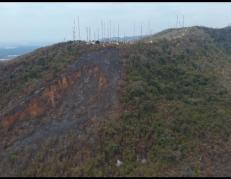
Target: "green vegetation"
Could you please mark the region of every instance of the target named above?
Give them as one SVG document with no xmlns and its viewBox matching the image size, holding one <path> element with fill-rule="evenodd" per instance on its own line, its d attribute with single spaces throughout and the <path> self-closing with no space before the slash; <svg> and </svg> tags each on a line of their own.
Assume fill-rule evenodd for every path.
<svg viewBox="0 0 231 179">
<path fill-rule="evenodd" d="M 204 43 L 197 39 L 190 38 L 190 39 L 171 41 L 161 40 L 153 44 L 145 44 L 143 43 L 135 45 L 126 53 L 125 62 L 126 75 L 125 76 L 126 84 L 122 96 L 122 102 L 127 110 L 122 114 L 120 119 L 115 119 L 115 121 L 106 121 L 102 127 L 103 147 L 99 152 L 99 157 L 89 162 L 90 167 L 83 167 L 84 174 L 88 176 L 93 176 L 98 175 L 98 171 L 103 171 L 100 175 L 107 176 L 199 176 L 201 168 L 199 159 L 203 149 L 199 147 L 202 142 L 209 145 L 208 141 L 215 141 L 219 139 L 226 140 L 229 135 L 231 126 L 230 119 L 231 111 L 228 107 L 230 103 L 230 94 L 222 85 L 219 81 L 219 77 L 217 72 L 216 59 L 219 50 L 209 40 Z M 115 166 L 117 158 L 123 161 L 123 165 L 119 167 Z M 148 161 L 144 164 L 137 160 L 137 157 L 145 158 Z M 203 68 L 199 68 L 202 63 L 202 59 L 207 61 Z M 227 61 L 224 54 L 219 60 Z M 188 47 L 187 42 L 192 43 Z M 199 44 L 196 46 L 192 45 L 195 43 Z"/>
</svg>

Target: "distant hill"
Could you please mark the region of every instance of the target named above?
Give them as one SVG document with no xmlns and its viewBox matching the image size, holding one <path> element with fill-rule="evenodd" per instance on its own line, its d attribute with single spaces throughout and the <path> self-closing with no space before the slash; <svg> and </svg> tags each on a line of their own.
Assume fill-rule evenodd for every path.
<svg viewBox="0 0 231 179">
<path fill-rule="evenodd" d="M 0 164 L 0 176 L 231 176 L 231 159 L 230 155 L 231 127 L 231 101 L 231 28 L 214 29 L 206 27 L 195 26 L 184 28 L 168 29 L 159 33 L 139 39 L 135 37 L 127 37 L 128 40 L 138 39 L 134 43 L 108 44 L 89 44 L 70 41 L 39 48 L 9 61 L 0 62 Z"/>
<path fill-rule="evenodd" d="M 22 46 L 20 47 L 13 47 L 9 48 L 5 47 L 6 48 L 0 48 L 0 59 L 11 59 L 17 57 L 15 56 L 19 56 L 23 54 L 28 53 L 40 47 L 41 46 Z"/>
</svg>

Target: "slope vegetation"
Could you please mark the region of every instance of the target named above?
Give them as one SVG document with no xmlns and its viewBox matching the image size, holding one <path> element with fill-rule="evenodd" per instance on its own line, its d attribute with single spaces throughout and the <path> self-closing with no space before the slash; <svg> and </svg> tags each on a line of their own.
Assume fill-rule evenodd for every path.
<svg viewBox="0 0 231 179">
<path fill-rule="evenodd" d="M 12 62 L 0 64 L 0 87 L 1 91 L 0 102 L 0 135 L 2 141 L 0 145 L 0 176 L 7 176 L 171 176 L 230 176 L 231 171 L 230 148 L 231 85 L 230 81 L 231 73 L 231 32 L 231 28 L 215 29 L 203 27 L 186 28 L 166 30 L 158 34 L 144 39 L 134 44 L 124 44 L 107 46 L 97 45 L 78 44 L 71 42 L 58 44 L 45 48 L 39 49 Z"/>
<path fill-rule="evenodd" d="M 88 175 L 121 176 L 229 176 L 230 172 L 230 157 L 228 157 L 230 142 L 230 82 L 230 56 L 227 51 L 228 47 L 216 37 L 211 34 L 220 34 L 222 37 L 224 29 L 211 29 L 210 33 L 207 32 L 208 28 L 199 27 L 187 28 L 187 34 L 181 29 L 173 34 L 166 33 L 167 37 L 163 33 L 161 38 L 154 37 L 150 43 L 150 39 L 145 40 L 137 44 L 122 49 L 126 73 L 125 78 L 126 84 L 123 88 L 122 99 L 124 106 L 124 111 L 119 119 L 105 122 L 102 133 L 103 148 L 99 151 L 99 157 L 88 163 L 91 167 L 83 166 L 84 173 Z M 123 161 L 123 165 L 116 167 L 117 160 Z M 178 34 L 177 38 L 167 38 L 173 35 Z"/>
</svg>

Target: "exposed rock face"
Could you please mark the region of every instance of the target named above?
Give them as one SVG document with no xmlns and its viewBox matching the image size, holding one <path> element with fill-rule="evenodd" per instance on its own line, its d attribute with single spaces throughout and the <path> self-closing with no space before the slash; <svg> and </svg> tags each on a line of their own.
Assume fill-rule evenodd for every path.
<svg viewBox="0 0 231 179">
<path fill-rule="evenodd" d="M 2 156 L 0 164 L 0 175 L 11 175 L 12 172 L 3 170 L 4 163 L 7 163 L 10 153 L 19 151 L 23 152 L 19 155 L 23 155 L 24 146 L 32 146 L 34 152 L 39 148 L 39 145 L 45 142 L 47 138 L 57 138 L 70 132 L 75 132 L 80 133 L 86 130 L 83 126 L 87 124 L 90 121 L 106 117 L 108 112 L 118 105 L 117 89 L 119 80 L 121 77 L 121 69 L 122 67 L 119 58 L 119 49 L 109 48 L 111 49 L 106 49 L 84 55 L 73 64 L 69 66 L 65 73 L 61 74 L 58 78 L 52 81 L 48 84 L 32 93 L 29 97 L 25 97 L 24 101 L 12 110 L 0 115 L 0 133 L 1 137 L 0 154 Z"/>
<path fill-rule="evenodd" d="M 37 117 L 43 114 L 46 110 L 50 108 L 54 108 L 56 106 L 60 99 L 64 94 L 66 90 L 72 87 L 74 83 L 78 83 L 83 72 L 87 74 L 85 75 L 94 76 L 98 82 L 98 86 L 99 90 L 103 90 L 106 87 L 107 83 L 107 79 L 105 75 L 100 71 L 99 66 L 95 65 L 92 66 L 87 66 L 82 68 L 82 72 L 78 70 L 70 74 L 66 74 L 65 76 L 61 77 L 50 84 L 44 89 L 42 90 L 38 93 L 33 96 L 21 106 L 19 111 L 14 111 L 13 114 L 9 114 L 5 116 L 3 116 L 1 121 L 1 126 L 4 128 L 8 128 L 13 125 L 16 120 L 20 120 L 21 119 Z"/>
</svg>

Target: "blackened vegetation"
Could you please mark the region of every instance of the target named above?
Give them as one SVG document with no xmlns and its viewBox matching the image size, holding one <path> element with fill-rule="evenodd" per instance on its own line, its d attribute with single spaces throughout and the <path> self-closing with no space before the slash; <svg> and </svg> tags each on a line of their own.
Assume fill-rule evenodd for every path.
<svg viewBox="0 0 231 179">
<path fill-rule="evenodd" d="M 230 149 L 231 83 L 231 59 L 229 51 L 230 41 L 230 28 L 220 29 L 211 29 L 202 27 L 182 28 L 161 33 L 160 39 L 155 37 L 132 44 L 121 44 L 116 47 L 108 47 L 89 45 L 78 46 L 73 47 L 70 43 L 58 45 L 54 50 L 51 46 L 47 53 L 51 55 L 66 50 L 57 57 L 41 59 L 40 55 L 33 59 L 34 62 L 25 61 L 24 57 L 15 64 L 0 64 L 0 71 L 24 68 L 28 63 L 30 67 L 36 68 L 37 78 L 31 78 L 31 70 L 26 74 L 16 71 L 19 75 L 15 81 L 16 89 L 20 81 L 25 89 L 24 78 L 28 78 L 28 84 L 34 79 L 38 80 L 40 85 L 30 87 L 33 92 L 41 87 L 48 88 L 50 84 L 64 76 L 71 85 L 64 85 L 65 89 L 61 96 L 55 105 L 44 112 L 43 116 L 16 122 L 10 130 L 0 130 L 2 136 L 0 171 L 0 176 L 133 176 L 229 176 L 231 172 L 230 167 Z M 1 100 L 11 99 L 9 94 L 27 96 L 20 89 L 17 94 L 11 91 L 7 92 L 6 86 L 11 84 L 9 72 L 7 76 L 0 78 L 9 80 L 0 81 L 2 90 L 6 90 L 6 97 L 1 96 Z M 1 102 L 1 113 L 10 110 Z M 53 75 L 46 76 L 46 67 Z M 71 56 L 66 62 L 61 56 Z M 6 106 L 12 106 L 13 101 Z M 60 68 L 55 65 L 61 64 Z M 77 53 L 81 49 L 81 53 Z"/>
<path fill-rule="evenodd" d="M 2 139 L 0 146 L 0 153 L 1 157 L 0 168 L 0 172 L 1 176 L 13 176 L 17 175 L 36 176 L 59 176 L 72 175 L 71 168 L 77 166 L 94 154 L 94 150 L 97 146 L 96 137 L 92 134 L 94 130 L 91 126 L 104 119 L 118 104 L 117 89 L 118 91 L 118 82 L 121 77 L 121 64 L 118 49 L 114 48 L 106 48 L 83 54 L 72 63 L 56 78 L 52 81 L 48 82 L 36 93 L 23 103 L 26 103 L 16 112 L 20 113 L 7 129 L 1 126 L 0 131 Z M 46 96 L 48 99 L 46 103 L 36 103 L 38 101 L 46 100 L 43 94 L 50 94 Z M 7 112 L 7 116 L 14 115 L 15 110 Z M 4 115 L 1 115 L 1 122 L 6 120 Z M 53 99 L 54 103 L 49 103 L 49 99 Z M 35 102 L 36 107 L 30 108 Z M 64 166 L 69 167 L 67 171 Z M 48 93 L 43 91 L 48 89 Z M 39 108 L 39 112 L 36 112 L 37 108 Z M 26 112 L 27 115 L 22 115 Z"/>
</svg>

